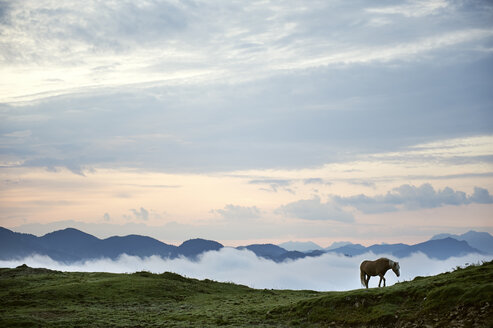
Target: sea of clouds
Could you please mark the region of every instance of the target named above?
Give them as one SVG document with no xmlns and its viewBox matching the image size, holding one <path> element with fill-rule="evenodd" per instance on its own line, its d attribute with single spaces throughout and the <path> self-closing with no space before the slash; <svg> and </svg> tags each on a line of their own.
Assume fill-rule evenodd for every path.
<svg viewBox="0 0 493 328">
<path fill-rule="evenodd" d="M 319 257 L 309 257 L 293 261 L 278 263 L 258 257 L 251 251 L 231 248 L 224 248 L 219 251 L 214 251 L 203 253 L 196 262 L 185 258 L 166 259 L 156 256 L 142 258 L 124 254 L 115 260 L 105 258 L 68 264 L 57 262 L 46 256 L 36 255 L 16 260 L 0 261 L 0 267 L 8 267 L 13 268 L 22 264 L 26 264 L 31 267 L 40 267 L 63 271 L 129 273 L 140 271 L 149 271 L 154 273 L 173 272 L 190 278 L 207 279 L 224 282 L 231 282 L 261 289 L 288 289 L 301 290 L 305 289 L 321 291 L 341 291 L 361 288 L 359 266 L 362 261 L 368 259 L 375 259 L 382 256 L 369 253 L 352 257 L 329 253 L 325 254 Z M 399 281 L 406 281 L 411 280 L 418 276 L 428 276 L 451 271 L 459 266 L 463 267 L 469 264 L 479 264 L 493 259 L 493 255 L 470 254 L 462 257 L 454 257 L 444 260 L 431 259 L 422 253 L 416 253 L 410 256 L 400 259 L 390 256 L 386 257 L 399 261 L 401 269 L 401 275 L 398 279 L 390 269 L 386 275 L 387 285 L 391 285 Z M 370 281 L 370 287 L 377 287 L 379 278 L 373 277 Z"/>
</svg>

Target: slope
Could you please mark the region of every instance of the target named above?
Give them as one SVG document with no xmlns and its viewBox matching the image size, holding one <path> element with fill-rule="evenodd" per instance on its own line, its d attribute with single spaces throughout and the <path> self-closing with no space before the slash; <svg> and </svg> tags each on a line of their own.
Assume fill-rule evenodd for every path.
<svg viewBox="0 0 493 328">
<path fill-rule="evenodd" d="M 491 327 L 493 323 L 493 261 L 479 266 L 470 266 L 466 268 L 457 268 L 452 272 L 429 277 L 417 277 L 412 281 L 399 283 L 387 288 L 362 289 L 345 292 L 337 292 L 325 293 L 319 296 L 290 305 L 279 307 L 270 312 L 270 318 L 286 320 L 293 325 L 307 326 L 320 325 L 384 327 L 421 327 L 429 325 L 435 327 L 461 327 L 466 326 Z"/>
<path fill-rule="evenodd" d="M 361 326 L 374 327 L 452 326 L 491 326 L 493 322 L 493 261 L 479 266 L 473 266 L 437 276 L 416 278 L 412 281 L 397 284 L 386 288 L 362 289 L 345 292 L 325 292 L 278 290 L 257 290 L 234 284 L 184 278 L 173 273 L 153 274 L 144 271 L 131 274 L 88 273 L 67 273 L 21 266 L 15 269 L 0 269 L 0 326 L 10 327 L 21 326 L 65 327 L 72 326 L 115 326 L 124 327 L 147 326 L 188 327 L 215 327 L 219 326 L 240 327 L 328 326 L 345 327 Z"/>
</svg>

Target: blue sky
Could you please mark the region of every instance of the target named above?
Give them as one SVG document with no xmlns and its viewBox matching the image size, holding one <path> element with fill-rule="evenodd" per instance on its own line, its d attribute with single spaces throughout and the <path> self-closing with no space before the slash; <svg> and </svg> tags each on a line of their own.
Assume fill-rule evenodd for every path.
<svg viewBox="0 0 493 328">
<path fill-rule="evenodd" d="M 0 1 L 0 195 L 0 225 L 38 234 L 56 227 L 74 225 L 99 235 L 144 233 L 163 240 L 180 241 L 189 237 L 215 238 L 225 242 L 311 240 L 326 244 L 336 240 L 371 241 L 420 241 L 437 232 L 461 232 L 471 229 L 493 232 L 493 95 L 493 5 L 487 1 L 381 1 L 377 3 L 337 1 L 216 1 L 120 1 L 116 2 L 40 1 Z"/>
</svg>

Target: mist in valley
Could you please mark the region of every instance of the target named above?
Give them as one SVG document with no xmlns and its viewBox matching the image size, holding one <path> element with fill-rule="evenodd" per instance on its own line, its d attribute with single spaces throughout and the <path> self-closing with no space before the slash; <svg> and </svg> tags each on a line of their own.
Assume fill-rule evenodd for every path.
<svg viewBox="0 0 493 328">
<path fill-rule="evenodd" d="M 209 279 L 221 282 L 230 282 L 260 289 L 282 289 L 328 291 L 341 291 L 362 288 L 359 277 L 359 265 L 364 260 L 372 260 L 385 256 L 369 253 L 351 257 L 330 253 L 317 257 L 311 257 L 278 263 L 258 257 L 251 251 L 226 247 L 218 251 L 212 251 L 204 253 L 195 261 L 186 258 L 164 259 L 158 256 L 140 257 L 123 254 L 115 260 L 105 258 L 85 261 L 68 264 L 57 262 L 46 256 L 34 255 L 21 259 L 5 261 L 0 261 L 0 267 L 14 268 L 20 265 L 25 264 L 31 267 L 41 267 L 55 270 L 73 272 L 95 272 L 132 273 L 140 271 L 148 271 L 154 273 L 173 272 L 189 278 L 204 279 Z M 460 257 L 452 257 L 445 260 L 432 259 L 421 253 L 415 253 L 410 256 L 401 259 L 390 256 L 386 256 L 400 263 L 401 274 L 398 278 L 390 269 L 385 276 L 388 286 L 399 282 L 411 280 L 418 276 L 428 276 L 451 271 L 458 267 L 462 267 L 472 264 L 480 264 L 484 261 L 489 261 L 493 260 L 493 255 L 470 254 Z M 370 288 L 378 286 L 378 277 L 372 277 L 369 284 Z"/>
</svg>

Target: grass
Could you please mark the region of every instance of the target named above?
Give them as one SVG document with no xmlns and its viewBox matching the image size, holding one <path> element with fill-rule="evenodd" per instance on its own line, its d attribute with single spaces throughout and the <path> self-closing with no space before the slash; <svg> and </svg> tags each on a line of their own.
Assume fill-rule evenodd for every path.
<svg viewBox="0 0 493 328">
<path fill-rule="evenodd" d="M 0 327 L 78 327 L 82 326 L 101 327 L 244 327 L 248 326 L 263 327 L 308 326 L 322 327 L 331 326 L 372 326 L 376 327 L 426 325 L 449 327 L 455 325 L 493 327 L 493 262 L 482 264 L 431 277 L 421 277 L 385 288 L 361 289 L 344 292 L 325 292 L 278 290 L 258 290 L 235 284 L 185 278 L 173 273 L 153 274 L 146 272 L 129 274 L 91 273 L 70 273 L 31 268 L 24 266 L 13 269 L 0 269 Z"/>
</svg>

